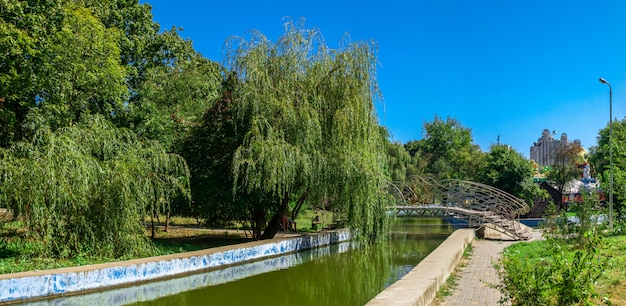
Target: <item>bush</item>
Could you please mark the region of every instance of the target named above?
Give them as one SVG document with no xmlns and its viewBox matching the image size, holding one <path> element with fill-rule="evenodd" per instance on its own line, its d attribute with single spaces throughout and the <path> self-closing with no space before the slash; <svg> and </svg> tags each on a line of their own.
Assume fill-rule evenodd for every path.
<svg viewBox="0 0 626 306">
<path fill-rule="evenodd" d="M 510 303 L 514 305 L 572 305 L 580 303 L 590 303 L 593 299 L 598 297 L 594 285 L 596 281 L 602 274 L 606 260 L 600 256 L 598 246 L 602 240 L 597 231 L 593 230 L 586 233 L 582 249 L 572 249 L 571 245 L 565 244 L 562 240 L 548 239 L 548 244 L 547 256 L 542 258 L 523 257 L 519 254 L 506 249 L 502 258 L 496 266 L 501 283 L 495 286 L 502 292 L 501 303 Z"/>
<path fill-rule="evenodd" d="M 544 233 L 546 237 L 545 250 L 534 250 L 534 254 L 521 254 L 514 246 L 506 249 L 500 261 L 495 265 L 500 279 L 500 284 L 495 286 L 503 294 L 500 303 L 509 303 L 513 305 L 560 305 L 589 304 L 598 296 L 595 286 L 595 281 L 602 275 L 607 259 L 602 257 L 599 251 L 599 247 L 603 240 L 598 231 L 602 226 L 597 223 L 597 216 L 600 211 L 597 199 L 591 198 L 585 198 L 583 202 L 576 204 L 571 207 L 580 222 L 574 223 L 569 221 L 563 210 L 560 215 L 549 217 Z"/>
<path fill-rule="evenodd" d="M 21 215 L 28 238 L 43 243 L 46 247 L 39 255 L 61 258 L 79 257 L 85 254 L 119 258 L 128 255 L 150 255 L 155 250 L 146 235 L 142 217 L 155 210 L 167 206 L 169 200 L 181 194 L 188 195 L 188 176 L 185 163 L 180 157 L 167 153 L 159 143 L 140 141 L 131 131 L 116 128 L 101 117 L 88 117 L 85 122 L 53 132 L 48 129 L 38 131 L 32 142 L 17 143 L 8 150 L 0 150 L 0 202 Z"/>
</svg>

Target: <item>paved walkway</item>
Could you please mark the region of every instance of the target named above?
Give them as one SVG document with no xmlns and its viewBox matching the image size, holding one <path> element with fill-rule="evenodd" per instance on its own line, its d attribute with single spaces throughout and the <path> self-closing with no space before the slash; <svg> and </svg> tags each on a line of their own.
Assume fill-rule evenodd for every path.
<svg viewBox="0 0 626 306">
<path fill-rule="evenodd" d="M 499 305 L 498 302 L 501 296 L 498 290 L 490 287 L 489 284 L 496 284 L 498 281 L 497 272 L 493 266 L 493 262 L 499 259 L 504 248 L 518 242 L 510 241 L 495 241 L 491 240 L 475 239 L 472 244 L 473 251 L 466 265 L 456 272 L 458 276 L 456 287 L 452 289 L 452 294 L 445 299 L 441 304 L 446 306 L 465 305 Z M 533 232 L 533 236 L 532 240 L 541 238 L 541 232 Z"/>
</svg>

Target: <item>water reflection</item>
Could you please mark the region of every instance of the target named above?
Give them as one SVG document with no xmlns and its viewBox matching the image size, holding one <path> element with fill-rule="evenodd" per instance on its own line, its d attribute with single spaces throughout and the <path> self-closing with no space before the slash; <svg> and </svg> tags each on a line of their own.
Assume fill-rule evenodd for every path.
<svg viewBox="0 0 626 306">
<path fill-rule="evenodd" d="M 390 241 L 365 248 L 357 248 L 349 243 L 344 243 L 227 268 L 178 278 L 147 283 L 141 285 L 76 296 L 40 301 L 28 305 L 124 305 L 128 304 L 145 305 L 363 305 L 386 287 L 392 284 L 406 274 L 421 260 L 444 240 L 451 231 L 450 227 L 439 218 L 400 218 L 394 227 Z"/>
</svg>

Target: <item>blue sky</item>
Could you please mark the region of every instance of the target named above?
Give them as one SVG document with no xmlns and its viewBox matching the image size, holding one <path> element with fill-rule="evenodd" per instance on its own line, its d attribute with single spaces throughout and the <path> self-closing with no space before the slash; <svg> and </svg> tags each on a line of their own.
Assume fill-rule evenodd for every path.
<svg viewBox="0 0 626 306">
<path fill-rule="evenodd" d="M 597 81 L 601 76 L 611 83 L 613 90 L 613 117 L 621 121 L 626 115 L 626 0 L 572 1 L 453 0 L 425 1 L 258 1 L 140 0 L 151 5 L 155 21 L 166 29 L 175 25 L 184 28 L 180 35 L 192 40 L 195 49 L 211 60 L 222 62 L 222 46 L 229 36 L 243 36 L 251 30 L 257 30 L 275 41 L 283 32 L 284 17 L 295 19 L 306 18 L 306 28 L 316 28 L 321 32 L 329 46 L 335 48 L 346 33 L 355 41 L 375 41 L 379 49 L 378 81 L 385 101 L 379 108 L 380 123 L 389 129 L 394 140 L 402 143 L 422 138 L 423 123 L 432 121 L 434 116 L 455 118 L 472 131 L 474 141 L 485 152 L 500 139 L 500 143 L 508 144 L 528 158 L 531 144 L 538 139 L 544 129 L 568 134 L 570 140 L 580 139 L 585 148 L 595 145 L 599 129 L 607 126 L 609 119 L 609 87 Z"/>
</svg>

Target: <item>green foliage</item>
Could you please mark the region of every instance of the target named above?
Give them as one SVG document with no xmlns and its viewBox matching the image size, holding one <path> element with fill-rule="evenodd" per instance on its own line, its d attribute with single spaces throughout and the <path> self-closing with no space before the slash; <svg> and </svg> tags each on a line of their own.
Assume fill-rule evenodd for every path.
<svg viewBox="0 0 626 306">
<path fill-rule="evenodd" d="M 150 241 L 146 238 L 143 217 L 154 210 L 165 210 L 173 198 L 188 195 L 188 171 L 183 158 L 167 153 L 157 142 L 139 141 L 131 131 L 117 128 L 99 116 L 90 116 L 78 125 L 52 132 L 48 129 L 38 130 L 32 142 L 18 142 L 9 149 L 0 152 L 1 204 L 20 213 L 29 237 L 42 242 L 46 245 L 41 254 L 64 258 L 87 253 L 110 257 L 153 254 Z"/>
<path fill-rule="evenodd" d="M 503 252 L 501 260 L 495 265 L 500 279 L 500 284 L 495 286 L 502 294 L 500 302 L 502 304 L 508 303 L 518 306 L 526 305 L 530 306 L 541 305 L 557 305 L 552 301 L 551 288 L 549 281 L 551 274 L 550 268 L 553 268 L 550 262 L 543 260 L 537 260 L 533 261 L 514 252 L 507 249 Z"/>
<path fill-rule="evenodd" d="M 188 87 L 197 88 L 198 83 L 214 77 L 212 71 L 203 78 L 206 69 L 195 69 L 200 57 L 193 49 L 190 42 L 179 37 L 176 29 L 159 33 L 159 25 L 153 21 L 149 5 L 141 4 L 136 0 L 93 0 L 71 1 L 65 0 L 35 1 L 1 0 L 0 5 L 0 67 L 0 97 L 5 100 L 0 106 L 0 146 L 7 147 L 14 141 L 30 138 L 34 132 L 44 125 L 49 125 L 53 130 L 76 123 L 85 114 L 101 114 L 114 120 L 117 125 L 129 127 L 151 125 L 148 130 L 154 130 L 161 117 L 175 115 L 170 121 L 185 120 L 200 116 L 204 108 L 196 104 L 202 97 L 192 98 L 193 94 L 181 87 L 174 90 L 166 85 L 172 82 L 188 82 Z M 162 99 L 156 99 L 154 87 L 164 83 L 169 92 L 182 92 L 184 97 L 174 97 L 166 108 Z M 148 88 L 145 95 L 147 104 L 135 107 L 134 103 L 142 93 L 144 86 Z M 145 108 L 151 109 L 152 103 L 161 113 L 157 115 L 152 113 L 145 115 Z M 212 96 L 211 86 L 205 86 L 203 93 Z M 161 83 L 154 78 L 167 75 Z M 167 135 L 167 141 L 175 137 Z M 198 110 L 188 111 L 198 106 Z"/>
<path fill-rule="evenodd" d="M 30 108 L 36 106 L 36 95 L 41 93 L 39 85 L 45 76 L 41 74 L 42 68 L 46 64 L 42 54 L 49 46 L 49 41 L 54 32 L 58 30 L 63 19 L 64 8 L 60 1 L 35 1 L 1 0 L 0 5 L 0 51 L 0 93 L 0 97 L 4 97 L 4 102 L 0 104 L 0 146 L 7 147 L 12 141 L 23 139 L 25 132 L 23 126 Z"/>
<path fill-rule="evenodd" d="M 522 199 L 527 203 L 534 203 L 535 198 L 545 196 L 545 192 L 532 182 L 532 175 L 533 171 L 531 162 L 529 161 L 518 152 L 506 145 L 492 145 L 478 171 L 477 178 L 477 182 L 483 183 L 498 188 Z"/>
<path fill-rule="evenodd" d="M 223 80 L 220 69 L 217 64 L 196 55 L 187 62 L 177 62 L 177 66 L 167 66 L 152 68 L 145 74 L 146 81 L 142 84 L 143 88 L 132 105 L 128 120 L 132 122 L 135 131 L 143 137 L 158 140 L 170 151 L 180 152 L 182 143 L 189 135 L 192 128 L 200 123 L 203 114 L 217 99 L 220 85 Z"/>
<path fill-rule="evenodd" d="M 580 221 L 576 224 L 570 223 L 564 211 L 560 210 L 562 215 L 549 217 L 544 234 L 547 240 L 538 246 L 537 242 L 529 244 L 521 243 L 508 248 L 504 252 L 502 258 L 496 265 L 501 283 L 497 287 L 503 295 L 501 302 L 516 305 L 566 305 L 591 304 L 598 296 L 595 285 L 596 281 L 601 277 L 608 259 L 600 253 L 600 248 L 604 240 L 599 233 L 595 216 L 599 213 L 597 200 L 592 197 L 585 197 L 585 201 L 572 208 Z M 525 251 L 524 248 L 535 247 L 534 251 Z"/>
<path fill-rule="evenodd" d="M 424 136 L 421 140 L 411 141 L 405 144 L 405 148 L 410 152 L 412 156 L 418 155 L 425 159 L 426 167 L 426 174 L 437 179 L 446 179 L 450 178 L 466 180 L 473 180 L 476 176 L 478 167 L 482 162 L 483 154 L 478 146 L 474 144 L 470 129 L 463 127 L 459 121 L 453 118 L 448 117 L 445 121 L 436 115 L 434 120 L 424 124 L 423 131 Z"/>
<path fill-rule="evenodd" d="M 94 16 L 98 17 L 105 27 L 111 29 L 118 29 L 123 35 L 119 40 L 120 60 L 128 72 L 127 79 L 128 91 L 133 95 L 140 94 L 150 69 L 167 66 L 177 66 L 178 61 L 185 62 L 195 55 L 190 41 L 182 39 L 177 32 L 178 28 L 162 31 L 159 26 L 153 19 L 150 4 L 140 4 L 138 0 L 82 0 L 76 1 L 93 12 Z M 135 97 L 130 97 L 131 103 Z"/>
<path fill-rule="evenodd" d="M 481 166 L 478 177 L 478 181 L 498 188 L 512 194 L 517 194 L 520 190 L 520 184 L 532 176 L 532 164 L 518 152 L 506 145 L 492 145 L 489 152 L 486 156 L 485 162 Z"/>
<path fill-rule="evenodd" d="M 388 170 L 391 181 L 398 182 L 405 182 L 409 171 L 408 169 L 411 165 L 412 158 L 408 151 L 400 143 L 396 143 L 386 142 L 387 152 Z"/>
<path fill-rule="evenodd" d="M 610 138 L 608 123 L 605 128 L 601 129 L 598 133 L 597 147 L 591 148 L 590 161 L 594 169 L 602 179 L 602 189 L 608 201 L 610 172 L 609 155 L 610 152 L 609 137 L 612 143 L 613 178 L 614 208 L 619 218 L 625 220 L 626 186 L 626 152 L 622 149 L 626 141 L 626 117 L 621 120 L 612 120 L 613 137 Z"/>
<path fill-rule="evenodd" d="M 500 303 L 510 303 L 514 305 L 565 305 L 592 304 L 593 300 L 599 298 L 594 284 L 602 274 L 606 260 L 599 254 L 599 246 L 603 241 L 596 230 L 585 233 L 585 242 L 582 249 L 575 249 L 559 240 L 550 240 L 543 246 L 547 248 L 544 258 L 532 258 L 521 256 L 518 252 L 506 249 L 502 258 L 496 266 L 501 283 L 497 287 L 503 295 Z"/>
<path fill-rule="evenodd" d="M 547 218 L 545 228 L 545 232 L 555 239 L 561 239 L 565 242 L 574 244 L 581 245 L 585 238 L 586 233 L 597 228 L 601 230 L 605 230 L 605 225 L 599 222 L 599 215 L 605 212 L 598 198 L 597 194 L 593 193 L 583 194 L 583 202 L 571 202 L 568 207 L 569 213 L 562 209 L 558 213 Z M 569 219 L 572 214 L 576 221 L 574 222 Z"/>
<path fill-rule="evenodd" d="M 626 280 L 626 271 L 624 268 L 626 265 L 626 235 L 615 236 L 607 237 L 601 245 L 601 254 L 606 257 L 608 261 L 605 266 L 606 267 L 602 277 L 598 281 L 597 288 L 605 304 L 610 305 L 622 305 L 626 304 Z"/>
<path fill-rule="evenodd" d="M 209 227 L 220 228 L 232 226 L 233 222 L 253 220 L 253 227 L 258 229 L 256 223 L 265 224 L 267 211 L 271 206 L 261 193 L 234 195 L 233 190 L 232 162 L 234 152 L 243 142 L 243 133 L 237 131 L 233 111 L 231 97 L 235 79 L 230 77 L 222 83 L 222 95 L 204 114 L 198 125 L 192 128 L 189 135 L 184 141 L 182 145 L 181 155 L 187 160 L 190 169 L 192 197 L 194 201 L 194 214 L 201 216 Z M 254 236 L 258 238 L 261 231 L 257 230 Z M 239 128 L 245 130 L 243 123 Z"/>
<path fill-rule="evenodd" d="M 576 167 L 576 157 L 581 150 L 585 150 L 581 146 L 579 142 L 574 142 L 576 143 L 566 145 L 559 148 L 556 153 L 554 164 L 551 166 L 547 176 L 548 181 L 552 182 L 560 192 L 564 193 L 567 184 L 580 177 L 581 170 Z"/>
<path fill-rule="evenodd" d="M 29 114 L 25 125 L 31 132 L 46 124 L 53 129 L 68 126 L 80 120 L 83 114 L 88 113 L 100 114 L 107 116 L 121 113 L 123 102 L 128 91 L 125 84 L 126 72 L 120 61 L 119 40 L 121 33 L 116 29 L 108 29 L 86 8 L 70 4 L 64 8 L 64 17 L 58 30 L 51 34 L 45 48 L 41 52 L 41 58 L 46 64 L 35 67 L 39 76 L 37 84 L 37 105 Z"/>
<path fill-rule="evenodd" d="M 227 63 L 238 78 L 232 92 L 233 114 L 237 132 L 244 136 L 232 157 L 233 184 L 236 197 L 259 194 L 264 198 L 273 199 L 272 218 L 267 236 L 271 237 L 278 226 L 278 218 L 285 212 L 291 199 L 307 193 L 306 200 L 312 203 L 328 202 L 337 211 L 344 214 L 360 236 L 369 239 L 378 239 L 386 224 L 385 209 L 389 202 L 386 192 L 386 162 L 384 145 L 375 114 L 374 102 L 378 95 L 375 75 L 376 53 L 372 43 L 353 43 L 346 39 L 338 50 L 328 49 L 317 31 L 304 29 L 301 25 L 288 22 L 283 36 L 274 44 L 259 33 L 252 33 L 249 40 L 233 39 L 228 42 Z"/>
<path fill-rule="evenodd" d="M 183 161 L 178 157 L 164 153 L 180 150 L 180 144 L 208 106 L 214 101 L 221 76 L 219 67 L 194 52 L 190 41 L 182 39 L 175 28 L 162 32 L 152 18 L 150 6 L 135 0 L 66 0 L 34 1 L 0 0 L 0 115 L 0 147 L 8 149 L 3 152 L 3 173 L 10 176 L 2 179 L 2 189 L 6 190 L 1 206 L 10 206 L 27 218 L 27 227 L 39 230 L 28 234 L 34 239 L 53 240 L 47 251 L 62 257 L 86 251 L 87 240 L 102 236 L 96 251 L 117 256 L 121 253 L 147 249 L 144 238 L 122 238 L 129 231 L 137 233 L 142 226 L 134 215 L 154 210 L 170 210 L 169 203 L 173 203 L 177 211 L 191 210 L 187 192 L 173 192 L 188 189 L 187 176 Z M 90 134 L 88 125 L 95 113 L 121 126 L 132 128 L 138 137 L 128 130 L 116 130 L 109 125 Z M 98 213 L 103 214 L 100 221 L 86 227 L 87 221 Z M 104 235 L 107 220 L 114 220 L 112 234 Z M 131 182 L 133 175 L 146 177 L 123 187 L 124 180 Z M 121 141 L 120 143 L 98 147 L 98 143 Z M 26 186 L 26 178 L 33 178 L 33 187 Z M 138 239 L 137 247 L 123 248 Z M 28 172 L 20 179 L 16 175 L 19 171 Z M 125 213 L 129 219 L 116 224 Z M 106 251 L 105 244 L 117 245 Z M 114 209 L 121 201 L 131 201 Z M 116 187 L 125 192 L 112 192 Z M 36 188 L 44 193 L 30 192 Z M 56 212 L 46 216 L 48 210 Z M 87 139 L 81 144 L 77 139 Z"/>
</svg>

